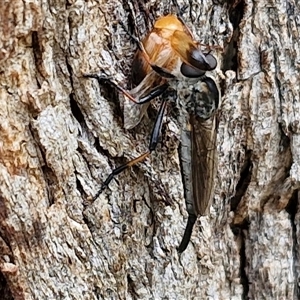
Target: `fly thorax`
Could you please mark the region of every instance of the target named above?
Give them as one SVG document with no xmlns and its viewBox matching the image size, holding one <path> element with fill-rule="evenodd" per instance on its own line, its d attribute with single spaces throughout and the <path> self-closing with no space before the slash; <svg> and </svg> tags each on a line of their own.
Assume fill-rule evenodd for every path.
<svg viewBox="0 0 300 300">
<path fill-rule="evenodd" d="M 177 117 L 180 124 L 185 124 L 188 122 L 189 118 L 189 114 L 187 110 L 187 103 L 189 100 L 190 96 L 192 92 L 193 86 L 189 85 L 187 82 L 183 81 L 176 81 L 172 82 L 172 88 L 176 90 L 177 92 L 176 105 L 178 112 L 178 113 Z"/>
<path fill-rule="evenodd" d="M 215 103 L 214 99 L 212 99 L 205 94 L 206 93 L 201 92 L 195 88 L 190 96 L 189 100 L 186 105 L 186 108 L 189 114 L 194 115 L 202 119 L 206 119 L 210 118 L 216 109 Z"/>
<path fill-rule="evenodd" d="M 219 91 L 214 81 L 211 78 L 207 77 L 202 81 L 198 85 L 194 87 L 186 104 L 186 108 L 189 114 L 193 114 L 200 118 L 205 120 L 211 117 L 214 113 L 218 107 L 219 103 Z"/>
</svg>

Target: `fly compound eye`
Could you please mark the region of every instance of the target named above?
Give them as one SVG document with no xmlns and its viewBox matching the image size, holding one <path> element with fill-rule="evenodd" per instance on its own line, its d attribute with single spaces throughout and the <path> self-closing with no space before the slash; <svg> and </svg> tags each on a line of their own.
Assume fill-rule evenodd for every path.
<svg viewBox="0 0 300 300">
<path fill-rule="evenodd" d="M 190 53 L 190 58 L 189 60 L 192 66 L 193 66 L 196 68 L 201 69 L 205 71 L 210 71 L 216 68 L 217 64 L 217 61 L 215 57 L 209 53 L 208 54 L 204 54 L 203 52 L 198 49 L 193 49 Z"/>
<path fill-rule="evenodd" d="M 205 54 L 205 58 L 210 69 L 207 70 L 212 70 L 216 68 L 217 64 L 217 60 L 216 59 L 213 55 L 209 54 Z"/>
<path fill-rule="evenodd" d="M 202 77 L 205 73 L 205 71 L 195 68 L 185 63 L 182 63 L 180 70 L 183 76 L 190 78 L 197 78 Z"/>
</svg>

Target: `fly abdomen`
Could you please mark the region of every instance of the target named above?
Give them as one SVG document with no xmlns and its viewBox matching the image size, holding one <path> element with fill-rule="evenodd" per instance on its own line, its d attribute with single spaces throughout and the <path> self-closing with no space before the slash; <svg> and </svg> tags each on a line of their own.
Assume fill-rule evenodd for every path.
<svg viewBox="0 0 300 300">
<path fill-rule="evenodd" d="M 191 158 L 192 160 L 191 145 L 191 131 L 186 130 L 182 130 L 181 136 L 180 153 L 180 158 L 181 168 L 182 178 L 184 190 L 184 196 L 185 196 L 187 212 L 190 214 L 195 214 L 193 204 L 193 198 L 192 175 L 192 163 Z"/>
<path fill-rule="evenodd" d="M 192 230 L 198 215 L 202 216 L 206 215 L 213 197 L 217 162 L 216 140 L 217 128 L 216 111 L 218 107 L 220 94 L 216 84 L 211 78 L 205 77 L 198 88 L 193 88 L 192 92 L 187 99 L 180 115 L 180 122 L 182 127 L 180 151 L 182 177 L 183 181 L 186 206 L 189 216 L 183 239 L 178 249 L 179 252 L 183 252 L 188 245 Z"/>
<path fill-rule="evenodd" d="M 188 220 L 184 234 L 181 242 L 177 252 L 181 253 L 185 250 L 188 245 L 192 233 L 193 227 L 197 218 L 197 214 L 194 208 L 193 190 L 192 181 L 192 148 L 191 139 L 192 135 L 190 130 L 184 129 L 181 134 L 180 155 L 181 169 L 185 200 L 186 200 L 186 208 L 189 215 Z"/>
</svg>

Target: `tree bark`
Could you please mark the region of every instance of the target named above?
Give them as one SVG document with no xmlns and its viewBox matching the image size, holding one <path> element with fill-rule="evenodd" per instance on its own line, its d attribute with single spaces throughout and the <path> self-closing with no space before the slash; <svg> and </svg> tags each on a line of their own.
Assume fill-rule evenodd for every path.
<svg viewBox="0 0 300 300">
<path fill-rule="evenodd" d="M 0 102 L 0 293 L 3 299 L 299 299 L 299 223 L 298 191 L 300 180 L 300 159 L 299 98 L 300 66 L 299 23 L 300 5 L 296 0 L 284 1 L 190 1 L 183 18 L 201 43 L 219 47 L 213 51 L 218 60 L 218 70 L 214 72 L 222 91 L 218 138 L 218 171 L 214 199 L 209 216 L 198 218 L 188 249 L 180 256 L 176 250 L 182 237 L 187 217 L 177 150 L 179 126 L 171 103 L 163 127 L 161 144 L 147 161 L 123 173 L 94 202 L 88 201 L 97 191 L 112 169 L 146 151 L 158 101 L 153 101 L 147 117 L 133 130 L 124 130 L 122 120 L 122 104 L 125 100 L 109 86 L 83 77 L 84 73 L 106 72 L 128 89 L 130 68 L 136 46 L 118 22 L 120 19 L 133 33 L 143 36 L 150 30 L 155 19 L 167 12 L 176 12 L 170 1 L 154 1 L 143 4 L 139 0 L 123 1 L 17 1 L 1 2 Z"/>
</svg>

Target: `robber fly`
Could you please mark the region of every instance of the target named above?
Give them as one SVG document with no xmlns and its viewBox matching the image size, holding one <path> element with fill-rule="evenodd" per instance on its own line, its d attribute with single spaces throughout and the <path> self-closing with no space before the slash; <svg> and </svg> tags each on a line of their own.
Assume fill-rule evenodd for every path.
<svg viewBox="0 0 300 300">
<path fill-rule="evenodd" d="M 200 51 L 200 45 L 194 39 L 192 34 L 181 18 L 174 15 L 168 15 L 158 19 L 151 30 L 142 42 L 135 37 L 138 47 L 132 66 L 133 81 L 137 86 L 129 92 L 120 86 L 113 79 L 102 76 L 90 74 L 85 75 L 111 84 L 131 100 L 128 105 L 124 107 L 124 122 L 125 128 L 133 128 L 138 124 L 146 111 L 150 101 L 159 96 L 169 88 L 177 89 L 179 98 L 176 102 L 179 110 L 179 122 L 181 129 L 180 157 L 183 183 L 187 209 L 189 216 L 183 239 L 178 249 L 180 253 L 185 250 L 189 242 L 193 227 L 198 215 L 205 215 L 209 207 L 213 194 L 216 169 L 216 136 L 217 128 L 216 111 L 219 105 L 220 93 L 215 81 L 210 77 L 205 76 L 206 72 L 216 68 L 217 62 L 214 56 L 208 51 Z M 167 97 L 163 97 L 152 131 L 148 151 L 140 156 L 115 169 L 109 175 L 94 198 L 95 200 L 109 184 L 113 178 L 124 170 L 144 160 L 157 146 L 160 134 L 167 101 Z M 182 82 L 191 82 L 180 88 Z"/>
</svg>

